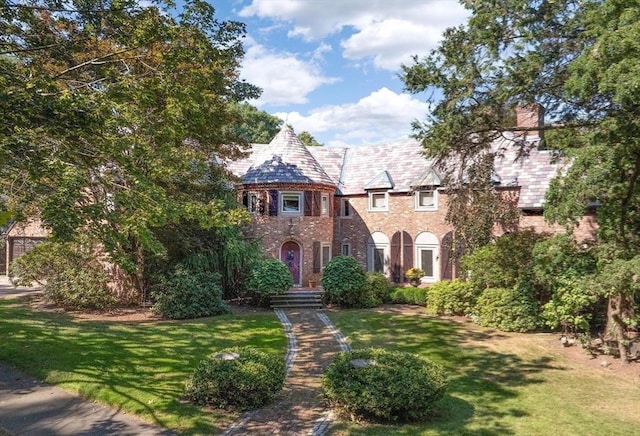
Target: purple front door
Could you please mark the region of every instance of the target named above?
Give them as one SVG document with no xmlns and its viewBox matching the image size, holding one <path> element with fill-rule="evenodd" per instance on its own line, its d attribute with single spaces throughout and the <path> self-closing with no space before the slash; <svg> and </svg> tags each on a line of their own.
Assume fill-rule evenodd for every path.
<svg viewBox="0 0 640 436">
<path fill-rule="evenodd" d="M 300 247 L 297 243 L 292 241 L 288 241 L 283 244 L 281 250 L 280 257 L 281 261 L 285 263 L 288 267 L 293 277 L 294 285 L 301 285 L 301 252 Z"/>
</svg>

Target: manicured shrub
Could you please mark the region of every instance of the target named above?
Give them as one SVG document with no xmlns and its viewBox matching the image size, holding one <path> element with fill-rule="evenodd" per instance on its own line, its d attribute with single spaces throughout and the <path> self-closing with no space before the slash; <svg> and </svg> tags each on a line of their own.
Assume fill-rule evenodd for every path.
<svg viewBox="0 0 640 436">
<path fill-rule="evenodd" d="M 34 282 L 40 284 L 45 297 L 57 305 L 69 310 L 107 310 L 113 307 L 119 302 L 117 297 L 110 291 L 108 284 L 109 278 L 103 267 L 95 258 L 95 253 L 90 244 L 60 243 L 46 241 L 41 243 L 11 263 L 10 275 L 15 285 L 30 285 Z"/>
<path fill-rule="evenodd" d="M 374 348 L 339 353 L 323 376 L 322 384 L 325 394 L 331 405 L 344 415 L 357 419 L 361 418 L 376 421 L 418 421 L 427 419 L 434 411 L 437 402 L 444 394 L 446 387 L 446 378 L 442 369 L 428 359 L 407 353 Z"/>
<path fill-rule="evenodd" d="M 325 291 L 325 297 L 329 303 L 336 304 L 343 307 L 365 307 L 367 303 L 367 279 L 366 274 L 361 266 L 353 257 L 347 256 L 339 256 L 332 259 L 324 268 L 321 283 Z"/>
<path fill-rule="evenodd" d="M 265 258 L 256 263 L 251 269 L 247 283 L 247 287 L 249 295 L 253 300 L 255 304 L 262 306 L 269 306 L 271 295 L 283 294 L 293 286 L 293 278 L 290 271 L 284 263 L 277 259 L 273 258 Z"/>
<path fill-rule="evenodd" d="M 212 316 L 230 312 L 222 297 L 222 290 L 219 282 L 220 278 L 217 274 L 198 271 L 192 271 L 179 266 L 177 270 L 165 277 L 161 277 L 152 289 L 152 297 L 156 300 L 152 310 L 165 318 L 172 319 L 188 319 Z"/>
<path fill-rule="evenodd" d="M 414 288 L 413 297 L 413 303 L 411 304 L 422 306 L 426 306 L 428 288 L 422 287 L 416 287 L 418 288 Z"/>
<path fill-rule="evenodd" d="M 489 288 L 482 292 L 477 301 L 473 313 L 480 325 L 497 328 L 503 331 L 525 332 L 537 330 L 541 325 L 540 311 L 536 300 L 532 298 L 526 286 L 517 286 L 513 288 Z"/>
<path fill-rule="evenodd" d="M 390 300 L 390 297 L 392 286 L 388 278 L 381 273 L 375 272 L 369 272 L 366 274 L 367 280 L 367 294 L 370 300 L 370 304 L 365 307 L 376 307 Z"/>
<path fill-rule="evenodd" d="M 434 314 L 443 315 L 469 315 L 475 305 L 478 295 L 477 290 L 470 283 L 459 280 L 441 281 L 430 286 L 427 291 L 427 309 Z"/>
<path fill-rule="evenodd" d="M 192 375 L 186 384 L 185 398 L 195 404 L 211 406 L 215 408 L 241 410 L 248 410 L 258 408 L 272 402 L 275 396 L 283 388 L 286 372 L 284 360 L 277 356 L 249 347 L 226 349 L 208 356 L 198 364 Z"/>
<path fill-rule="evenodd" d="M 392 290 L 390 297 L 391 299 L 391 303 L 396 304 L 413 304 L 414 298 L 414 289 L 418 289 L 411 287 L 397 287 Z"/>
</svg>

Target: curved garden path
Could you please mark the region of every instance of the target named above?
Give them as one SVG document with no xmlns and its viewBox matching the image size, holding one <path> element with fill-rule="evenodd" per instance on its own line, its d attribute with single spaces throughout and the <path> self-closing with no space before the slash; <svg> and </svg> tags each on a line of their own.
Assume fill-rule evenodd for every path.
<svg viewBox="0 0 640 436">
<path fill-rule="evenodd" d="M 332 417 L 322 397 L 321 382 L 322 375 L 336 353 L 342 350 L 348 350 L 349 346 L 322 311 L 300 309 L 283 311 L 278 309 L 276 313 L 284 326 L 288 341 L 288 353 L 286 359 L 288 367 L 288 373 L 283 390 L 276 398 L 274 403 L 264 408 L 244 414 L 226 431 L 224 435 L 322 435 L 328 432 Z"/>
</svg>

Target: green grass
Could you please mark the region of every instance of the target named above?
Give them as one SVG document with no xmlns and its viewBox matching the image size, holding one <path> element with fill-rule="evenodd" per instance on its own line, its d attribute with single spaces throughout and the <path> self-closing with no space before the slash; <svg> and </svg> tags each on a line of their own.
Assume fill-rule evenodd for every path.
<svg viewBox="0 0 640 436">
<path fill-rule="evenodd" d="M 440 404 L 440 412 L 431 422 L 418 425 L 386 426 L 380 425 L 361 425 L 343 422 L 334 427 L 334 434 L 365 435 L 385 435 L 389 434 L 420 435 L 620 435 L 637 434 L 640 423 L 640 394 L 637 378 L 626 377 L 589 366 L 570 361 L 550 344 L 558 340 L 553 335 L 539 334 L 530 335 L 501 333 L 466 323 L 442 320 L 428 316 L 379 314 L 371 311 L 331 312 L 330 317 L 355 348 L 372 346 L 405 351 L 422 355 L 442 365 L 451 376 L 447 393 Z"/>
<path fill-rule="evenodd" d="M 185 382 L 198 362 L 213 351 L 232 346 L 253 346 L 265 351 L 285 355 L 286 341 L 280 324 L 274 314 L 235 316 L 228 315 L 192 321 L 135 323 L 79 321 L 63 314 L 31 311 L 16 300 L 0 300 L 0 359 L 38 378 L 79 393 L 84 396 L 140 416 L 150 421 L 185 434 L 215 434 L 224 429 L 237 415 L 216 410 L 206 410 L 180 401 Z"/>
</svg>

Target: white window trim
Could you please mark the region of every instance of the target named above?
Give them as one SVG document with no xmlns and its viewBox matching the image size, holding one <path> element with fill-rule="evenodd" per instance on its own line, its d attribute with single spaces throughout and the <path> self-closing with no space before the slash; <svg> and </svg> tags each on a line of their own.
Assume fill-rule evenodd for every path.
<svg viewBox="0 0 640 436">
<path fill-rule="evenodd" d="M 437 189 L 429 190 L 424 189 L 415 191 L 414 200 L 414 206 L 416 211 L 433 211 L 438 210 L 438 205 L 439 195 Z M 429 206 L 420 206 L 420 192 L 433 192 L 433 205 Z"/>
<path fill-rule="evenodd" d="M 431 244 L 418 244 L 415 249 L 416 268 L 421 268 L 422 264 L 422 259 L 421 254 L 422 250 L 431 250 L 433 253 L 433 276 L 425 276 L 421 278 L 421 283 L 433 283 L 439 281 L 440 269 L 440 264 L 439 259 L 440 255 L 439 250 L 439 246 Z"/>
<path fill-rule="evenodd" d="M 290 216 L 299 216 L 303 215 L 304 210 L 303 197 L 302 193 L 298 191 L 281 191 L 279 197 L 279 213 L 283 215 Z M 293 196 L 297 196 L 298 200 L 298 204 L 299 206 L 297 211 L 284 211 L 284 197 L 289 195 Z"/>
<path fill-rule="evenodd" d="M 346 256 L 351 256 L 351 244 L 348 242 L 343 242 L 341 245 L 341 255 Z M 345 254 L 345 246 L 347 249 L 347 254 Z"/>
<path fill-rule="evenodd" d="M 321 216 L 325 216 L 329 215 L 330 207 L 329 203 L 330 199 L 329 195 L 327 194 L 322 194 L 321 197 Z"/>
<path fill-rule="evenodd" d="M 388 192 L 384 191 L 385 192 L 377 191 L 370 191 L 368 194 L 368 212 L 385 212 L 389 210 L 389 196 Z M 374 207 L 373 203 L 374 196 L 380 195 L 380 194 L 384 195 L 385 203 L 384 207 Z"/>
</svg>

